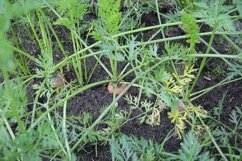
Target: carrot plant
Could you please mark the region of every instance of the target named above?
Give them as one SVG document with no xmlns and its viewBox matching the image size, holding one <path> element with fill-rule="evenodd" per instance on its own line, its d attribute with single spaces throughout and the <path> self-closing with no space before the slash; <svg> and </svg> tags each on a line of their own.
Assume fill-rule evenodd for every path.
<svg viewBox="0 0 242 161">
<path fill-rule="evenodd" d="M 118 39 L 117 38 L 115 39 L 110 38 L 110 40 L 108 40 L 111 36 L 119 33 L 119 25 L 121 18 L 120 5 L 121 1 L 119 0 L 116 1 L 112 0 L 99 0 L 98 3 L 98 15 L 100 19 L 100 24 L 104 30 L 98 29 L 99 25 L 97 28 L 97 30 L 94 34 L 95 38 L 98 40 L 102 40 L 106 43 L 112 45 L 112 43 L 118 43 Z M 119 54 L 115 48 L 111 46 L 109 47 L 111 47 L 106 55 L 109 56 L 110 60 L 110 63 L 113 75 L 113 80 L 116 82 L 118 79 L 118 54 Z M 105 44 L 104 47 L 105 49 Z"/>
<path fill-rule="evenodd" d="M 44 129 L 40 126 L 40 131 L 31 131 L 27 132 L 27 124 L 26 126 L 27 118 L 22 114 L 27 112 L 27 108 L 26 87 L 23 86 L 23 80 L 20 78 L 11 79 L 12 74 L 16 67 L 14 63 L 14 57 L 13 52 L 11 46 L 12 44 L 7 40 L 7 36 L 6 32 L 10 27 L 10 20 L 14 18 L 22 15 L 32 10 L 37 8 L 40 4 L 36 3 L 30 3 L 30 1 L 26 1 L 22 3 L 18 2 L 12 3 L 4 1 L 1 1 L 1 23 L 2 27 L 0 31 L 0 41 L 1 67 L 0 67 L 3 79 L 3 81 L 1 84 L 1 121 L 2 119 L 1 128 L 1 151 L 0 155 L 2 160 L 24 160 L 28 159 L 33 160 L 40 160 L 39 151 L 42 148 L 48 148 L 55 145 L 52 142 L 48 145 L 43 142 L 51 138 L 51 136 L 47 139 L 42 140 L 47 131 L 48 126 L 45 127 L 45 132 L 41 133 L 39 132 Z M 16 124 L 16 128 L 12 127 Z"/>
<path fill-rule="evenodd" d="M 84 148 L 94 145 L 96 156 L 100 155 L 97 147 L 109 144 L 112 160 L 216 160 L 239 160 L 240 145 L 241 113 L 240 107 L 236 107 L 227 114 L 229 124 L 222 122 L 224 108 L 223 101 L 211 110 L 207 110 L 194 102 L 216 88 L 242 80 L 241 68 L 241 32 L 239 28 L 241 24 L 241 4 L 238 0 L 231 2 L 220 1 L 176 0 L 171 3 L 142 0 L 137 1 L 123 0 L 57 0 L 53 1 L 43 0 L 36 2 L 25 0 L 8 1 L 2 0 L 0 4 L 0 104 L 0 160 L 8 161 L 15 160 L 67 160 L 71 161 L 80 160 L 80 156 L 88 149 Z M 135 126 L 141 126 L 156 130 L 164 124 L 164 120 L 171 122 L 171 126 L 162 139 L 148 140 L 134 136 L 124 136 L 122 126 L 131 122 L 135 122 Z M 210 86 L 197 90 L 198 82 L 205 78 L 209 80 L 213 78 L 203 76 L 207 70 L 217 74 L 218 82 Z M 106 89 L 106 85 L 114 82 L 125 87 L 116 95 L 114 91 L 112 98 Z M 176 152 L 166 151 L 166 144 L 176 138 L 181 143 Z M 217 68 L 211 69 L 204 68 L 215 59 L 223 61 Z M 92 97 L 95 106 L 101 106 L 94 109 L 82 98 Z M 216 45 L 223 43 L 230 45 L 224 51 L 219 50 Z M 168 8 L 172 8 L 172 12 L 162 13 Z M 157 20 L 148 21 L 154 14 Z M 26 43 L 27 36 L 32 45 Z M 106 104 L 100 104 L 104 99 Z M 223 100 L 228 97 L 224 94 Z M 117 89 L 115 84 L 112 89 Z M 223 77 L 219 78 L 220 72 Z"/>
<path fill-rule="evenodd" d="M 83 28 L 79 23 L 82 19 L 83 21 L 83 17 L 87 11 L 87 7 L 88 7 L 85 1 L 71 0 L 73 1 L 62 0 L 64 1 L 57 1 L 57 10 L 59 13 L 58 18 L 55 23 L 55 24 L 59 25 L 63 25 L 69 29 L 71 33 L 71 37 L 72 45 L 74 52 L 76 52 L 82 49 L 83 45 L 80 39 L 80 36 L 82 32 Z M 88 79 L 87 73 L 86 60 L 84 59 L 82 60 L 81 61 L 77 55 L 76 57 L 72 59 L 72 63 L 74 71 L 75 71 L 78 82 L 82 85 L 83 85 L 84 81 Z M 84 52 L 83 55 L 85 54 Z"/>
</svg>

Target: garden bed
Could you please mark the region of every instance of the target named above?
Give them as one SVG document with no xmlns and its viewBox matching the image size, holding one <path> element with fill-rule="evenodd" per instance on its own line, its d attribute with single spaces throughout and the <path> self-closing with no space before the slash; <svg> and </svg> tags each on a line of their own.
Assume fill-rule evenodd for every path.
<svg viewBox="0 0 242 161">
<path fill-rule="evenodd" d="M 238 1 L 220 1 L 216 2 L 204 1 L 192 1 L 174 0 L 160 1 L 100 0 L 96 1 L 84 0 L 63 0 L 51 2 L 43 1 L 30 3 L 30 1 L 2 2 L 0 9 L 0 23 L 4 27 L 0 31 L 0 71 L 1 90 L 0 103 L 2 107 L 0 114 L 0 160 L 8 161 L 15 160 L 78 160 L 117 161 L 131 160 L 241 160 L 242 139 L 241 135 L 242 129 L 241 116 L 242 98 L 242 51 L 241 12 L 242 4 Z"/>
</svg>

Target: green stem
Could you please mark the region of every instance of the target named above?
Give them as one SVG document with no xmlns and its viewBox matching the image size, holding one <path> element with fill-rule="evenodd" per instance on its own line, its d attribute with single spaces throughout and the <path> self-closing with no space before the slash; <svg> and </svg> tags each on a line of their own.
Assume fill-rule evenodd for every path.
<svg viewBox="0 0 242 161">
<path fill-rule="evenodd" d="M 27 53 L 23 51 L 22 50 L 17 48 L 13 46 L 10 46 L 12 50 L 26 57 L 32 61 L 38 64 L 39 62 L 39 60 Z"/>
<path fill-rule="evenodd" d="M 190 94 L 194 88 L 198 80 L 199 79 L 204 67 L 205 67 L 207 59 L 207 57 L 203 57 L 203 58 L 199 67 L 198 73 L 197 74 L 195 80 L 194 80 L 192 85 L 191 88 L 186 91 L 185 100 L 185 101 L 189 101 L 190 95 Z M 211 34 L 211 36 L 208 47 L 205 54 L 207 55 L 209 53 L 212 46 L 212 44 L 214 40 L 214 38 L 216 34 L 216 24 Z"/>
<path fill-rule="evenodd" d="M 72 54 L 68 57 L 64 59 L 55 66 L 53 70 L 56 70 L 64 65 L 68 62 L 68 60 L 72 59 L 76 55 L 78 55 L 84 52 L 88 51 L 92 48 L 96 46 L 102 42 L 100 41 L 97 42 L 89 46 L 84 45 L 85 47 L 85 48 L 77 52 Z M 166 38 L 150 41 L 138 43 L 137 42 L 136 46 L 149 45 L 147 44 L 159 43 L 169 41 L 178 40 L 187 38 L 187 36 L 185 35 L 181 36 L 178 36 Z M 91 54 L 85 55 L 84 55 L 78 59 L 84 59 L 93 56 L 95 56 L 108 50 L 101 50 L 103 51 L 93 52 L 89 53 Z M 242 33 L 242 32 L 216 32 L 216 34 L 238 34 Z M 130 34 L 134 32 L 125 32 L 127 33 L 117 34 L 119 35 L 114 35 L 113 38 L 124 35 L 129 33 Z M 206 33 L 201 33 L 198 35 L 203 36 L 211 35 L 211 32 L 204 32 Z M 129 45 L 123 45 L 125 46 L 121 46 L 116 50 L 120 49 L 124 49 L 129 47 Z M 110 77 L 112 74 L 108 73 Z M 149 28 L 151 27 L 146 27 Z M 134 29 L 133 31 L 135 31 Z"/>
<path fill-rule="evenodd" d="M 235 42 L 231 40 L 227 35 L 223 34 L 222 35 L 227 41 L 228 42 L 239 52 L 242 53 L 242 49 L 237 45 L 234 43 Z"/>
<path fill-rule="evenodd" d="M 216 142 L 210 131 L 209 127 L 205 125 L 205 124 L 201 118 L 199 117 L 198 117 L 200 121 L 209 135 L 216 148 L 222 157 L 225 161 L 228 161 L 226 157 L 225 156 Z"/>
<path fill-rule="evenodd" d="M 66 123 L 66 115 L 67 103 L 67 99 L 64 103 L 63 112 L 63 116 L 62 127 L 64 139 L 65 140 L 66 150 L 67 151 L 69 160 L 71 160 L 71 154 L 70 147 L 68 141 L 67 133 L 66 128 L 67 130 Z M 67 93 L 67 95 L 68 97 L 69 93 Z"/>
<path fill-rule="evenodd" d="M 115 60 L 113 60 L 113 70 L 114 82 L 117 82 L 118 80 L 118 62 Z"/>
<path fill-rule="evenodd" d="M 83 85 L 83 78 L 82 67 L 82 63 L 81 59 L 78 58 L 78 56 L 77 54 L 73 60 L 73 67 L 75 71 L 77 77 L 80 84 Z M 78 51 L 80 47 L 79 48 L 78 38 L 77 38 L 75 33 L 73 28 L 71 31 L 72 42 L 74 50 L 74 52 L 77 52 Z"/>
<path fill-rule="evenodd" d="M 229 79 L 225 79 L 215 85 L 199 91 L 192 93 L 189 95 L 193 98 L 190 98 L 190 101 L 193 101 L 197 99 L 207 93 L 215 88 L 217 88 L 217 87 L 225 85 L 231 83 L 241 80 L 242 80 L 242 76 L 241 78 L 238 78 L 233 80 L 227 81 Z M 198 96 L 196 96 L 193 95 L 197 95 Z M 195 96 L 194 97 L 193 97 L 191 96 Z"/>
<path fill-rule="evenodd" d="M 242 60 L 242 57 L 239 55 L 235 55 L 221 54 L 218 55 L 214 54 L 191 54 L 187 56 L 190 57 L 195 57 L 210 58 L 221 58 L 222 60 L 222 58 L 237 59 Z"/>
<path fill-rule="evenodd" d="M 128 88 L 124 88 L 126 89 L 120 93 L 121 94 L 117 96 L 107 108 L 105 108 L 105 109 L 101 114 L 95 121 L 91 126 L 89 126 L 81 136 L 77 142 L 75 143 L 71 149 L 72 152 L 78 147 L 83 140 L 96 125 L 100 122 L 111 109 L 112 108 L 113 108 L 115 104 L 127 91 L 138 78 L 137 76 L 127 87 Z"/>
<path fill-rule="evenodd" d="M 4 122 L 10 136 L 13 141 L 15 138 L 14 132 L 13 131 L 9 123 L 4 115 L 1 115 L 2 118 Z M 2 112 L 2 110 L 0 109 L 1 114 Z"/>
<path fill-rule="evenodd" d="M 52 129 L 57 142 L 61 148 L 65 155 L 67 155 L 67 153 L 65 149 L 64 150 L 64 146 L 63 146 L 57 133 L 58 133 L 55 127 L 54 128 L 54 124 L 51 118 L 51 116 L 49 112 L 47 116 L 48 117 L 50 125 Z M 49 96 L 46 104 L 46 109 L 50 108 L 48 107 L 49 105 L 49 100 L 50 98 Z"/>
<path fill-rule="evenodd" d="M 24 122 L 22 121 L 20 116 L 19 114 L 18 107 L 18 103 L 17 105 L 15 99 L 17 99 L 13 96 L 13 92 L 14 92 L 11 88 L 8 72 L 6 70 L 2 70 L 2 74 L 5 82 L 5 87 L 6 95 L 8 99 L 8 105 L 10 109 L 9 109 L 11 113 L 12 113 L 16 120 L 18 127 L 18 128 L 20 132 L 25 132 L 26 130 Z"/>
<path fill-rule="evenodd" d="M 35 123 L 34 122 L 36 110 L 37 102 L 38 104 L 39 96 L 40 96 L 42 91 L 44 88 L 44 86 L 47 80 L 47 78 L 45 78 L 40 85 L 38 91 L 37 90 L 35 94 L 36 94 L 34 101 L 33 108 L 32 109 L 31 124 Z"/>
<path fill-rule="evenodd" d="M 41 116 L 39 116 L 37 120 L 32 124 L 31 125 L 28 130 L 29 131 L 37 126 L 44 117 L 49 113 L 60 106 L 67 100 L 73 97 L 82 92 L 86 91 L 86 90 L 94 87 L 99 86 L 103 84 L 106 84 L 113 81 L 111 80 L 105 80 L 101 81 L 90 84 L 87 85 L 77 89 L 77 90 L 74 91 L 64 99 L 59 101 L 59 102 L 55 104 L 50 108 L 45 111 Z"/>
<path fill-rule="evenodd" d="M 223 57 L 220 57 L 228 66 L 234 70 L 238 70 L 234 67 L 235 66 L 228 61 L 228 60 Z M 215 54 L 220 55 L 221 55 L 219 52 L 212 47 L 211 48 L 211 49 Z M 206 41 L 201 38 L 201 40 L 207 47 L 208 45 L 208 43 Z M 239 73 L 240 76 L 242 76 L 242 73 Z"/>
<path fill-rule="evenodd" d="M 59 47 L 60 47 L 61 52 L 62 52 L 64 57 L 67 57 L 66 53 L 64 49 L 63 45 L 59 39 L 52 25 L 52 24 L 49 19 L 41 9 L 40 11 L 41 15 L 42 15 L 45 20 L 45 21 L 49 27 L 55 38 Z"/>
</svg>

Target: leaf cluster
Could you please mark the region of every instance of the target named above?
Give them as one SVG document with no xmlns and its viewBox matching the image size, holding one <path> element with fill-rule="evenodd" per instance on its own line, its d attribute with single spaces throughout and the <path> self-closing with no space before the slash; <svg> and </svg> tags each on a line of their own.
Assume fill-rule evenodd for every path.
<svg viewBox="0 0 242 161">
<path fill-rule="evenodd" d="M 0 124 L 1 138 L 0 142 L 1 144 L 0 150 L 1 148 L 0 156 L 3 156 L 2 160 L 4 161 L 8 161 L 17 160 L 17 158 L 23 158 L 23 160 L 32 160 L 41 161 L 42 159 L 40 155 L 43 149 L 49 149 L 49 152 L 51 152 L 51 149 L 58 149 L 59 145 L 56 141 L 55 136 L 48 123 L 39 126 L 38 129 L 29 131 L 28 133 L 24 133 L 20 134 L 13 140 L 11 140 L 11 139 L 5 128 L 1 125 Z"/>
<path fill-rule="evenodd" d="M 54 3 L 56 3 L 57 9 L 58 10 L 61 17 L 57 19 L 56 24 L 65 26 L 70 29 L 73 29 L 75 25 L 76 24 L 80 22 L 83 18 L 85 14 L 86 14 L 88 10 L 88 6 L 85 2 L 84 0 L 58 0 Z"/>
<path fill-rule="evenodd" d="M 168 112 L 168 117 L 175 126 L 175 131 L 179 138 L 182 138 L 181 134 L 183 134 L 186 127 L 186 123 L 190 123 L 190 120 L 194 120 L 194 118 L 206 118 L 207 116 L 207 111 L 205 110 L 200 106 L 196 106 L 191 103 L 189 103 L 182 112 L 177 109 L 178 104 L 176 104 L 176 110 L 171 110 L 171 112 Z M 194 129 L 194 133 L 195 132 L 199 134 L 201 129 L 200 129 L 198 125 L 197 127 L 198 128 Z M 192 123 L 195 124 L 195 122 Z M 197 132 L 196 130 L 197 129 Z"/>
<path fill-rule="evenodd" d="M 122 136 L 117 139 L 116 140 L 113 136 L 112 138 L 109 143 L 110 143 L 111 152 L 112 154 L 112 158 L 118 161 L 125 161 L 129 160 L 136 161 L 142 161 L 151 160 L 149 161 L 160 160 L 157 158 L 160 158 L 159 153 L 163 147 L 158 144 L 153 142 L 150 139 L 149 141 L 142 138 L 140 140 L 135 137 L 129 137 L 125 135 L 122 135 Z"/>
<path fill-rule="evenodd" d="M 206 0 L 204 1 L 195 2 L 194 4 L 197 8 L 196 11 L 192 12 L 192 15 L 197 18 L 202 19 L 208 19 L 208 21 L 204 22 L 213 27 L 218 27 L 219 30 L 231 31 L 235 31 L 236 30 L 234 26 L 233 19 L 232 19 L 230 14 L 228 14 L 232 9 L 233 11 L 234 6 L 225 4 L 225 0 L 213 1 Z"/>
<path fill-rule="evenodd" d="M 181 20 L 183 25 L 183 29 L 187 34 L 189 38 L 189 39 L 186 41 L 192 45 L 190 46 L 195 46 L 195 44 L 200 42 L 199 33 L 200 31 L 195 19 L 193 16 L 184 11 L 183 11 L 181 15 Z"/>
<path fill-rule="evenodd" d="M 142 116 L 139 117 L 140 122 L 141 124 L 144 123 L 151 125 L 151 126 L 160 125 L 160 115 L 161 111 L 165 109 L 166 108 L 164 103 L 162 101 L 152 102 L 153 101 L 146 99 L 144 99 L 141 101 L 138 99 L 139 98 L 134 96 L 128 95 L 124 97 L 126 98 L 125 99 L 130 106 L 132 110 L 138 109 L 142 112 Z"/>
<path fill-rule="evenodd" d="M 120 9 L 121 0 L 99 0 L 98 3 L 98 15 L 102 22 L 103 27 L 106 29 L 109 34 L 113 35 L 118 33 L 119 31 L 119 25 L 121 17 L 121 12 L 119 11 Z"/>
<path fill-rule="evenodd" d="M 32 1 L 28 0 L 26 0 L 22 2 L 10 2 L 5 0 L 1 0 L 0 3 L 0 49 L 0 69 L 3 69 L 9 71 L 13 70 L 15 67 L 15 65 L 12 59 L 13 59 L 12 51 L 10 45 L 11 47 L 11 43 L 7 40 L 6 33 L 9 29 L 10 28 L 11 20 L 16 17 L 19 17 L 28 12 L 34 9 L 36 9 L 42 4 L 38 2 L 37 1 L 33 3 Z"/>
<path fill-rule="evenodd" d="M 113 160 L 122 161 L 132 160 L 133 161 L 145 161 L 150 160 L 148 161 L 164 160 L 173 161 L 171 160 L 190 161 L 213 161 L 214 159 L 210 157 L 208 152 L 203 152 L 203 148 L 202 147 L 198 141 L 197 137 L 190 131 L 186 135 L 182 143 L 181 142 L 181 147 L 178 151 L 178 154 L 174 153 L 168 153 L 164 150 L 163 146 L 165 142 L 159 144 L 152 141 L 143 139 L 144 138 L 138 139 L 133 136 L 129 137 L 125 135 L 123 135 L 116 139 L 113 137 L 110 141 L 110 146 Z"/>
</svg>

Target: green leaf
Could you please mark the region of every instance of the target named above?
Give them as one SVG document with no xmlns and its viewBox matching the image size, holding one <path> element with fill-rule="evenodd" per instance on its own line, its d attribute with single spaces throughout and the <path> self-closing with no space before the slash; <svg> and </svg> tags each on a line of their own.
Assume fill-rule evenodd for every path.
<svg viewBox="0 0 242 161">
<path fill-rule="evenodd" d="M 87 7 L 88 7 L 84 0 L 56 0 L 56 5 L 58 6 L 57 8 L 60 13 L 62 17 L 70 18 L 71 19 L 75 19 L 76 22 L 78 22 L 83 19 L 84 14 L 87 12 Z"/>
<path fill-rule="evenodd" d="M 218 26 L 220 30 L 232 31 L 236 31 L 235 26 L 232 19 L 231 19 L 229 15 L 225 14 L 222 14 L 218 16 Z"/>
<path fill-rule="evenodd" d="M 199 43 L 200 42 L 199 35 L 199 31 L 200 31 L 195 19 L 193 16 L 183 11 L 182 13 L 181 20 L 183 25 L 183 29 L 187 34 L 189 37 L 190 38 L 186 41 L 192 45 L 195 45 L 195 43 Z"/>
<path fill-rule="evenodd" d="M 15 65 L 12 58 L 13 54 L 12 56 L 12 51 L 10 47 L 10 42 L 6 40 L 5 36 L 0 30 L 0 69 L 8 71 L 10 71 L 14 69 Z"/>
<path fill-rule="evenodd" d="M 216 23 L 216 25 L 218 28 L 220 30 L 235 31 L 235 29 L 231 16 L 228 14 L 226 14 L 232 10 L 233 10 L 234 6 L 224 4 L 225 1 L 224 0 L 216 1 L 211 1 L 205 0 L 202 2 L 197 2 L 193 4 L 195 4 L 197 8 L 195 12 L 192 13 L 194 17 L 202 19 L 209 19 L 211 20 L 204 22 L 207 24 L 214 27 Z"/>
<path fill-rule="evenodd" d="M 40 4 L 39 2 L 32 2 L 31 0 L 27 0 L 19 2 L 12 3 L 8 2 L 10 1 L 0 0 L 0 69 L 4 70 L 9 71 L 13 70 L 15 66 L 13 61 L 12 58 L 12 51 L 10 47 L 11 44 L 10 43 L 7 39 L 5 34 L 9 28 L 10 26 L 10 20 L 14 18 L 15 17 L 19 17 L 25 13 L 37 8 L 41 5 Z"/>
<path fill-rule="evenodd" d="M 202 147 L 199 143 L 195 135 L 190 131 L 186 135 L 183 142 L 181 144 L 181 149 L 179 149 L 179 155 L 176 157 L 180 159 L 179 160 L 183 161 L 187 161 L 202 160 L 213 161 L 213 159 L 210 159 L 208 153 L 201 153 L 202 151 Z"/>
<path fill-rule="evenodd" d="M 109 59 L 119 61 L 124 61 L 125 59 L 123 55 L 124 54 L 122 54 L 119 52 L 114 52 L 116 53 L 110 52 L 108 52 L 104 54 L 109 58 Z"/>
<path fill-rule="evenodd" d="M 118 33 L 119 31 L 119 24 L 121 17 L 121 12 L 119 12 L 120 6 L 120 4 L 121 0 L 99 0 L 98 3 L 98 15 L 101 19 L 103 23 L 104 28 L 112 35 Z"/>
<path fill-rule="evenodd" d="M 69 18 L 65 17 L 63 18 L 56 19 L 58 20 L 54 23 L 57 25 L 62 25 L 68 28 L 68 29 L 72 29 L 74 26 L 74 21 L 71 21 Z"/>
<path fill-rule="evenodd" d="M 181 144 L 181 149 L 179 151 L 179 155 L 181 156 L 181 160 L 185 161 L 189 161 L 196 160 L 201 150 L 201 147 L 197 140 L 197 139 L 192 132 L 188 132 L 184 140 Z"/>
<path fill-rule="evenodd" d="M 240 0 L 235 0 L 235 1 L 237 8 L 238 12 L 239 11 L 240 16 L 242 16 L 242 1 Z"/>
</svg>

